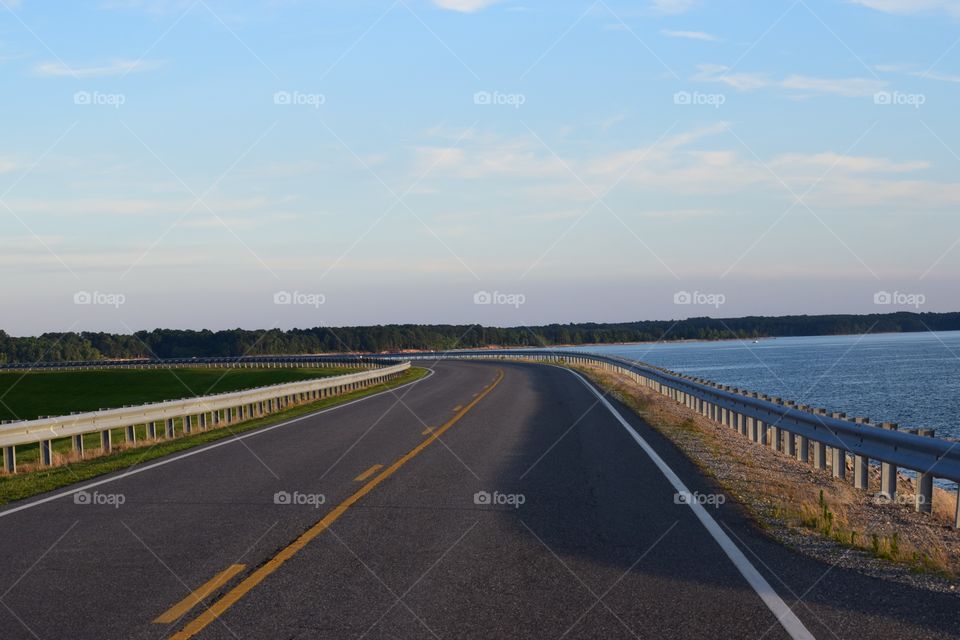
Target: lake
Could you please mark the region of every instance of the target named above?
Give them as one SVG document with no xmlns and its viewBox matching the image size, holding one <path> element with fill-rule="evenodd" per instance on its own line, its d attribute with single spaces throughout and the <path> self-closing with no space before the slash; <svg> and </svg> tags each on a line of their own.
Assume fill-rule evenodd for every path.
<svg viewBox="0 0 960 640">
<path fill-rule="evenodd" d="M 584 351 L 630 358 L 720 383 L 797 401 L 803 404 L 870 418 L 876 422 L 897 422 L 901 428 L 935 428 L 938 436 L 960 438 L 960 331 L 930 333 L 876 334 L 854 336 L 796 337 L 740 341 L 697 342 L 582 346 L 562 349 Z"/>
</svg>

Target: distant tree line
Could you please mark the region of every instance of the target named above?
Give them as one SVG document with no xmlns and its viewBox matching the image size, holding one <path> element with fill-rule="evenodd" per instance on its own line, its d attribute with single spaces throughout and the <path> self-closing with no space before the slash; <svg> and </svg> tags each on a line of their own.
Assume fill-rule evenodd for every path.
<svg viewBox="0 0 960 640">
<path fill-rule="evenodd" d="M 843 335 L 868 333 L 960 330 L 960 313 L 917 313 L 901 312 L 892 314 L 752 317 L 717 319 L 705 317 L 674 321 L 646 321 L 619 323 L 577 323 L 505 328 L 470 325 L 389 325 L 281 330 L 249 330 L 197 331 L 162 329 L 137 332 L 131 335 L 87 332 L 75 333 L 47 333 L 37 337 L 11 337 L 0 329 L 0 362 L 32 362 L 157 357 L 198 357 L 341 352 L 377 352 L 407 350 L 437 350 L 494 346 L 509 347 L 600 344 L 648 341 L 747 339 L 767 337 Z"/>
</svg>

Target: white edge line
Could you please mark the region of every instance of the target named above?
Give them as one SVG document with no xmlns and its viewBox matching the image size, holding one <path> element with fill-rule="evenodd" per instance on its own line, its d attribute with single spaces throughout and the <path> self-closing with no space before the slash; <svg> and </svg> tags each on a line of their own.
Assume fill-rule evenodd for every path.
<svg viewBox="0 0 960 640">
<path fill-rule="evenodd" d="M 149 464 L 137 467 L 114 476 L 85 484 L 8 509 L 0 511 L 0 518 L 83 491 L 87 489 L 110 483 L 196 455 L 280 428 L 310 418 L 346 407 L 426 380 L 434 374 L 433 369 L 428 369 L 428 375 L 408 383 L 367 396 L 291 419 L 280 423 L 259 428 L 249 432 L 226 438 L 208 445 L 193 448 L 186 452 Z"/>
<path fill-rule="evenodd" d="M 774 615 L 793 640 L 815 640 L 814 636 L 803 624 L 789 607 L 701 504 L 695 501 L 688 501 L 687 504 L 738 570 Z M 670 482 L 678 492 L 689 493 L 688 489 L 677 475 L 644 438 L 637 433 L 633 428 L 601 393 L 579 373 L 566 369 L 586 386 L 619 422 L 645 452 L 661 472 Z"/>
</svg>

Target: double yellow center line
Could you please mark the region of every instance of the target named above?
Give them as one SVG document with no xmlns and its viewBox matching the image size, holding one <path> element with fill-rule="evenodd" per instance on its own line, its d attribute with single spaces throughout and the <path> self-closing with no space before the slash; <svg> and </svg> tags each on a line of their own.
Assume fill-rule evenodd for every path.
<svg viewBox="0 0 960 640">
<path fill-rule="evenodd" d="M 504 376 L 503 370 L 498 370 L 497 375 L 493 382 L 488 386 L 469 403 L 458 410 L 454 416 L 444 424 L 432 431 L 431 435 L 368 482 L 300 536 L 245 578 L 181 630 L 172 636 L 171 640 L 188 640 L 208 626 L 262 581 L 294 556 L 310 542 L 326 530 L 352 506 L 421 452 L 455 424 L 497 386 Z M 375 470 L 367 470 L 372 474 Z"/>
</svg>

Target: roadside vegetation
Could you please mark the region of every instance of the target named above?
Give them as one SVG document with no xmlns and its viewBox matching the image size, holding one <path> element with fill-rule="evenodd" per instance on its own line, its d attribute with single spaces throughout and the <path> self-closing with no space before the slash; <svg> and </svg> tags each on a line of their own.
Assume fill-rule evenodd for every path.
<svg viewBox="0 0 960 640">
<path fill-rule="evenodd" d="M 168 400 L 235 391 L 274 384 L 294 382 L 355 372 L 360 369 L 340 367 L 319 367 L 313 368 L 240 369 L 230 368 L 118 369 L 104 369 L 48 372 L 0 372 L 0 420 L 28 420 L 43 416 L 53 416 Z"/>
<path fill-rule="evenodd" d="M 58 452 L 55 461 L 56 466 L 39 468 L 26 463 L 16 475 L 0 475 L 0 505 L 23 499 L 112 472 L 130 468 L 167 455 L 246 432 L 394 388 L 418 380 L 427 374 L 427 370 L 413 367 L 394 380 L 372 387 L 298 406 L 266 417 L 212 429 L 187 436 L 182 436 L 182 425 L 178 425 L 178 436 L 174 439 L 146 440 L 141 425 L 136 446 L 128 446 L 117 433 L 112 453 L 104 454 L 99 448 L 99 441 L 95 439 L 89 443 L 83 460 L 71 459 L 72 452 Z M 25 450 L 18 446 L 18 459 L 24 461 Z M 326 373 L 332 369 L 322 369 Z"/>
<path fill-rule="evenodd" d="M 846 480 L 834 479 L 829 472 L 816 470 L 811 466 L 757 444 L 636 383 L 628 377 L 589 366 L 577 366 L 580 371 L 670 439 L 709 476 L 715 479 L 753 518 L 764 531 L 785 544 L 815 557 L 885 578 L 927 580 L 925 587 L 954 590 L 960 573 L 960 533 L 951 529 L 954 495 L 936 487 L 932 515 L 916 513 L 909 499 L 891 502 L 872 492 L 859 491 L 852 486 L 852 472 Z M 900 475 L 897 492 L 907 499 L 915 493 L 912 480 Z M 872 469 L 870 487 L 879 487 L 879 469 Z"/>
</svg>

